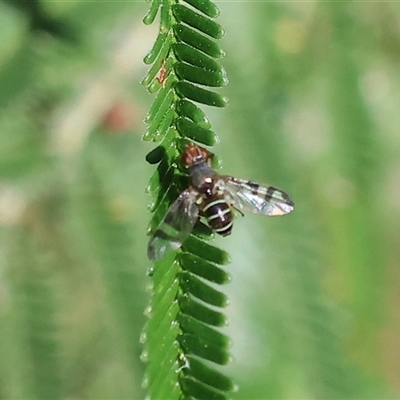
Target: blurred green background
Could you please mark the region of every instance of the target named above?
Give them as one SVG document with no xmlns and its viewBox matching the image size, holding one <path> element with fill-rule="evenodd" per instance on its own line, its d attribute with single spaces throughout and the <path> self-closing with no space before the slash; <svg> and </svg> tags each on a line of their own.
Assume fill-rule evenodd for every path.
<svg viewBox="0 0 400 400">
<path fill-rule="evenodd" d="M 226 36 L 220 45 L 228 52 L 223 62 L 231 82 L 222 92 L 231 100 L 226 110 L 205 109 L 222 141 L 214 150 L 222 160 L 224 173 L 275 185 L 288 192 L 296 202 L 296 212 L 284 218 L 268 219 L 253 215 L 237 219 L 232 236 L 217 240 L 217 244 L 231 253 L 232 282 L 223 289 L 230 297 L 228 333 L 233 339 L 233 361 L 226 370 L 241 387 L 234 399 L 325 399 L 398 398 L 400 394 L 400 262 L 400 96 L 400 4 L 387 2 L 223 2 L 217 2 Z M 141 383 L 144 367 L 140 360 L 139 335 L 145 321 L 143 314 L 147 301 L 146 227 L 149 220 L 145 188 L 154 168 L 144 161 L 145 154 L 155 146 L 141 142 L 143 119 L 154 97 L 138 84 L 147 71 L 141 61 L 156 37 L 157 27 L 141 25 L 149 4 L 139 2 L 33 1 L 28 3 L 0 0 L 0 399 L 116 399 L 143 398 Z"/>
</svg>

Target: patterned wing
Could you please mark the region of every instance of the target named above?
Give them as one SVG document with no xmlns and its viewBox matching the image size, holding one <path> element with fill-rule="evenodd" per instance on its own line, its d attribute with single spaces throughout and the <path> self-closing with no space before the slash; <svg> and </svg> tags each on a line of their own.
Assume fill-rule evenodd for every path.
<svg viewBox="0 0 400 400">
<path fill-rule="evenodd" d="M 294 210 L 294 203 L 288 194 L 272 186 L 262 186 L 257 183 L 228 176 L 221 176 L 223 183 L 224 189 L 227 199 L 231 201 L 232 205 L 239 210 L 248 210 L 254 213 L 259 213 L 270 216 L 279 216 L 290 213 Z"/>
<path fill-rule="evenodd" d="M 188 238 L 198 218 L 198 209 L 196 202 L 199 193 L 191 187 L 180 194 L 171 206 L 155 231 L 149 242 L 147 252 L 149 260 L 158 260 L 171 250 L 176 250 L 180 248 L 185 240 Z"/>
</svg>

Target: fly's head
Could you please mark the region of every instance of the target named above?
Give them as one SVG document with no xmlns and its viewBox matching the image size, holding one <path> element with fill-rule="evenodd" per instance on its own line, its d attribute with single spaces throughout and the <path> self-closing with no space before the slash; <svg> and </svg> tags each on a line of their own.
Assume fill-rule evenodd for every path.
<svg viewBox="0 0 400 400">
<path fill-rule="evenodd" d="M 204 148 L 194 144 L 195 143 L 191 143 L 186 146 L 185 150 L 182 155 L 182 164 L 187 168 L 189 168 L 202 163 L 207 163 L 209 166 L 211 162 L 211 153 Z"/>
</svg>

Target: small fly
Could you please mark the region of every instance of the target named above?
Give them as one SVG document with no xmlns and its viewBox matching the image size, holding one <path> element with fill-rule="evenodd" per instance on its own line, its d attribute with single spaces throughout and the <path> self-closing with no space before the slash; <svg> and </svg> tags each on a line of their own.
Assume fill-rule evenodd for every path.
<svg viewBox="0 0 400 400">
<path fill-rule="evenodd" d="M 248 211 L 258 214 L 262 214 L 270 216 L 279 216 L 287 214 L 294 210 L 294 202 L 284 191 L 271 186 L 266 186 L 253 182 L 236 178 L 228 175 L 220 175 L 211 168 L 212 154 L 204 148 L 192 143 L 187 145 L 182 157 L 182 163 L 188 170 L 192 185 L 182 192 L 171 206 L 153 234 L 148 245 L 148 256 L 150 260 L 159 260 L 169 251 L 179 249 L 191 233 L 194 226 L 200 216 L 204 217 L 211 228 L 218 234 L 225 236 L 229 235 L 232 230 L 234 215 L 234 209 L 243 215 L 242 211 Z"/>
</svg>

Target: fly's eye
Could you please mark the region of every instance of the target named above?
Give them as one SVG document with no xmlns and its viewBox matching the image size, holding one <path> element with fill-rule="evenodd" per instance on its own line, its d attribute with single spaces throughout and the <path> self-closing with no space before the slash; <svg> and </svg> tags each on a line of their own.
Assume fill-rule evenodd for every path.
<svg viewBox="0 0 400 400">
<path fill-rule="evenodd" d="M 208 156 L 210 156 L 209 152 L 205 149 L 202 148 L 200 154 L 201 159 L 206 160 L 211 157 Z"/>
<path fill-rule="evenodd" d="M 188 158 L 186 154 L 183 154 L 182 158 L 182 162 L 185 166 L 189 165 L 189 156 Z"/>
</svg>

